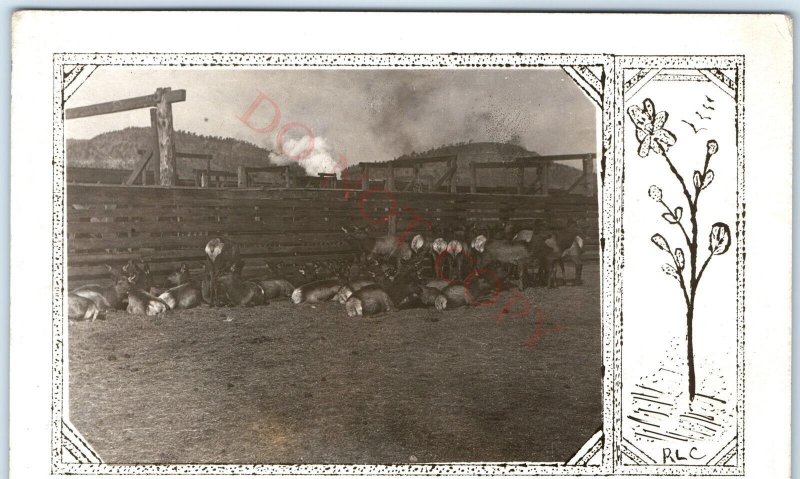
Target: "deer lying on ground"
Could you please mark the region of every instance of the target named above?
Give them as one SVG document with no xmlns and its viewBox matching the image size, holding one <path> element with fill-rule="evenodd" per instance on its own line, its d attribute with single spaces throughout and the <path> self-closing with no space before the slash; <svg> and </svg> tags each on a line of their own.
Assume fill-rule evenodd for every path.
<svg viewBox="0 0 800 479">
<path fill-rule="evenodd" d="M 194 282 L 190 276 L 188 266 L 184 262 L 180 267 L 170 274 L 167 279 L 175 286 L 160 294 L 159 298 L 167 304 L 170 309 L 190 309 L 199 306 L 202 302 L 202 288 Z"/>
<path fill-rule="evenodd" d="M 219 285 L 228 299 L 228 303 L 234 306 L 255 306 L 269 304 L 265 299 L 264 291 L 258 283 L 241 279 L 241 273 L 244 263 L 241 259 L 233 263 L 227 272 L 218 278 Z"/>
<path fill-rule="evenodd" d="M 89 285 L 84 285 L 73 290 L 71 294 L 91 300 L 95 304 L 99 311 L 121 309 L 122 306 L 132 285 L 121 271 L 107 264 L 105 266 L 111 275 L 113 282 L 111 286 Z"/>
<path fill-rule="evenodd" d="M 166 312 L 170 309 L 165 301 L 136 286 L 144 281 L 140 278 L 141 273 L 135 273 L 127 278 L 132 287 L 128 292 L 128 302 L 127 311 L 129 314 L 153 316 Z"/>
<path fill-rule="evenodd" d="M 95 302 L 88 298 L 71 293 L 68 293 L 68 319 L 87 319 L 93 321 L 102 313 Z"/>
</svg>

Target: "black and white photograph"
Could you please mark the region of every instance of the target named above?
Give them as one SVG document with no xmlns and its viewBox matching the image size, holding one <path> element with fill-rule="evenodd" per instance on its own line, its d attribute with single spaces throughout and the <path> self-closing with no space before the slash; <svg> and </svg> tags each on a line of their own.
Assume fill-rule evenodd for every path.
<svg viewBox="0 0 800 479">
<path fill-rule="evenodd" d="M 567 462 L 602 425 L 602 378 L 596 165 L 599 109 L 562 68 L 500 69 L 161 69 L 77 66 L 66 72 L 80 81 L 64 105 L 66 147 L 69 418 L 103 460 L 112 463 L 296 463 Z"/>
</svg>

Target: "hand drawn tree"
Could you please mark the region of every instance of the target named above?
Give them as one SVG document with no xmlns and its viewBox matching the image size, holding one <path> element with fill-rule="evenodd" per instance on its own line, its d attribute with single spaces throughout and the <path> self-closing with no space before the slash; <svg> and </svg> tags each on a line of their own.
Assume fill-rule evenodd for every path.
<svg viewBox="0 0 800 479">
<path fill-rule="evenodd" d="M 709 187 L 714 178 L 714 171 L 708 168 L 712 156 L 717 153 L 719 146 L 715 140 L 709 140 L 706 145 L 705 162 L 702 171 L 695 170 L 692 179 L 694 194 L 690 193 L 686 183 L 667 154 L 668 149 L 676 143 L 677 139 L 675 135 L 664 128 L 668 118 L 667 111 L 656 112 L 653 101 L 649 98 L 644 100 L 642 108 L 637 105 L 628 107 L 627 112 L 636 127 L 636 135 L 639 142 L 638 155 L 643 158 L 649 156 L 651 152 L 664 158 L 671 172 L 682 188 L 688 208 L 691 227 L 691 236 L 682 223 L 684 209 L 681 205 L 671 209 L 664 201 L 661 188 L 655 185 L 650 187 L 648 193 L 651 199 L 662 205 L 667 211 L 661 215 L 669 224 L 678 226 L 682 232 L 689 254 L 688 262 L 689 268 L 686 272 L 686 260 L 683 249 L 679 247 L 672 250 L 662 234 L 654 234 L 651 240 L 657 247 L 671 256 L 672 264 L 667 263 L 661 267 L 664 272 L 678 281 L 684 297 L 686 308 L 688 378 L 689 400 L 693 402 L 696 391 L 693 333 L 693 324 L 696 295 L 703 274 L 712 258 L 723 254 L 728 251 L 731 243 L 730 229 L 728 225 L 722 222 L 713 223 L 709 234 L 708 255 L 698 272 L 698 233 L 697 218 L 699 198 L 702 191 Z"/>
</svg>

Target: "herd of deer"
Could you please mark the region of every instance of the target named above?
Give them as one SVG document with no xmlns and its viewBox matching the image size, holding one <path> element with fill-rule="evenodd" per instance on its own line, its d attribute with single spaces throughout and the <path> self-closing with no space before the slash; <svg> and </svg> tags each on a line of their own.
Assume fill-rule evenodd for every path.
<svg viewBox="0 0 800 479">
<path fill-rule="evenodd" d="M 112 280 L 111 286 L 85 285 L 68 292 L 68 315 L 70 319 L 95 319 L 106 310 L 124 309 L 131 314 L 154 316 L 176 309 L 189 309 L 205 304 L 213 306 L 255 306 L 269 304 L 269 300 L 287 298 L 295 304 L 334 301 L 343 304 L 349 316 L 364 316 L 408 308 L 433 307 L 440 311 L 476 304 L 505 288 L 515 286 L 521 290 L 532 284 L 556 287 L 560 270 L 562 282 L 566 283 L 565 260 L 575 265 L 574 284 L 581 284 L 582 254 L 586 237 L 574 221 L 563 231 L 536 232 L 532 229 L 516 229 L 510 225 L 482 229 L 471 227 L 432 230 L 430 235 L 418 234 L 409 241 L 397 235 L 371 237 L 362 229 L 345 230 L 348 236 L 359 245 L 360 253 L 355 261 L 328 261 L 296 265 L 291 271 L 280 274 L 267 262 L 267 277 L 243 279 L 242 274 L 244 263 L 239 246 L 227 237 L 212 238 L 205 247 L 206 259 L 202 266 L 202 279 L 198 282 L 193 279 L 185 262 L 166 277 L 171 287 L 161 288 L 155 286 L 148 264 L 132 260 L 120 267 L 106 265 Z"/>
</svg>

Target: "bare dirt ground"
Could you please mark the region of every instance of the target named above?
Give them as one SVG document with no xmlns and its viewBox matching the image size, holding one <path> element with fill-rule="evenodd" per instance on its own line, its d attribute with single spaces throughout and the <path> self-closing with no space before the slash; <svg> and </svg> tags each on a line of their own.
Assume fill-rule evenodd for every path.
<svg viewBox="0 0 800 479">
<path fill-rule="evenodd" d="M 495 304 L 438 313 L 434 310 L 409 310 L 367 318 L 348 318 L 342 306 L 332 303 L 294 306 L 284 301 L 257 308 L 204 308 L 173 312 L 156 319 L 115 312 L 105 320 L 69 323 L 69 375 L 70 419 L 107 463 L 373 463 L 507 461 L 566 461 L 601 425 L 601 328 L 598 266 L 586 265 L 584 286 L 528 289 L 522 294 L 534 305 L 524 318 L 514 313 L 523 307 L 518 301 L 505 316 L 501 312 L 511 294 L 505 291 Z"/>
</svg>

